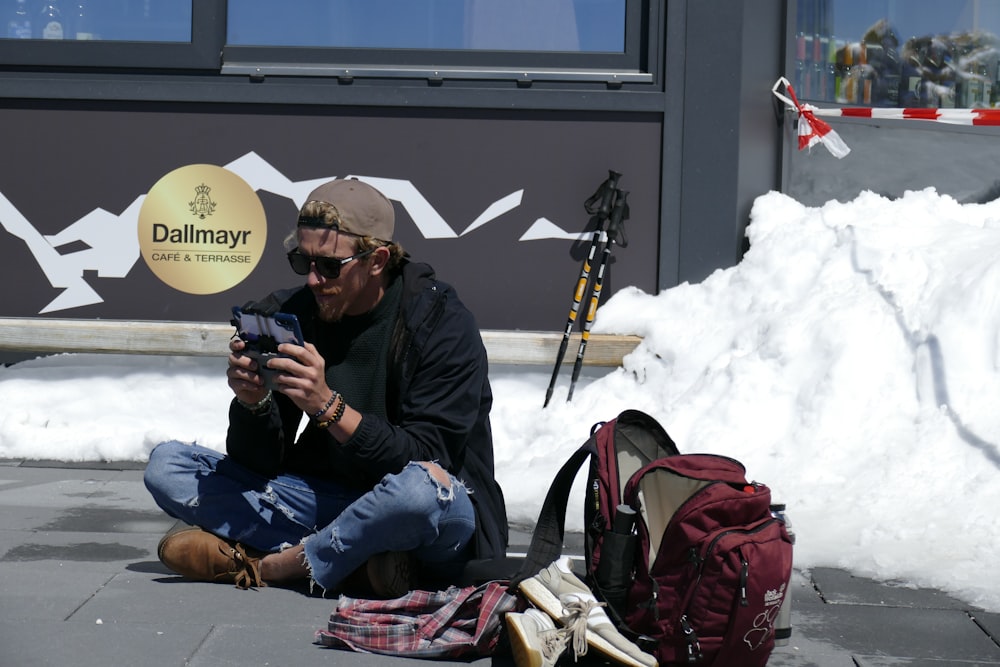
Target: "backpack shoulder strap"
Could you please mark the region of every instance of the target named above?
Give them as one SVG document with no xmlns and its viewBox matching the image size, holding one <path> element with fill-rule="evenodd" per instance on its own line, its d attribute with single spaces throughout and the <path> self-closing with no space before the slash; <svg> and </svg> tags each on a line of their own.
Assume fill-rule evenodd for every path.
<svg viewBox="0 0 1000 667">
<path fill-rule="evenodd" d="M 568 499 L 574 479 L 583 463 L 596 453 L 594 439 L 590 438 L 565 462 L 553 480 L 543 502 L 527 553 L 519 572 L 512 578 L 510 586 L 515 590 L 520 582 L 536 574 L 561 556 L 564 534 L 565 518 Z"/>
</svg>

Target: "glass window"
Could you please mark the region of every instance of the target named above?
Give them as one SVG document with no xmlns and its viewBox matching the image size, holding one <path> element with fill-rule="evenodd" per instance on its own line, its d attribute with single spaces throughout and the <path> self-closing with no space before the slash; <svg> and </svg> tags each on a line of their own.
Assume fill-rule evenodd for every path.
<svg viewBox="0 0 1000 667">
<path fill-rule="evenodd" d="M 795 72 L 791 79 L 797 95 L 804 99 L 874 107 L 944 107 L 979 108 L 996 106 L 998 102 L 998 52 L 1000 28 L 1000 0 L 797 0 L 792 50 Z"/>
<path fill-rule="evenodd" d="M 0 0 L 0 5 L 3 9 L 3 39 L 88 40 L 144 42 L 192 42 L 192 0 Z"/>
<path fill-rule="evenodd" d="M 0 0 L 0 62 L 10 66 L 202 69 L 229 75 L 361 78 L 412 78 L 438 83 L 448 79 L 518 80 L 518 85 L 531 85 L 535 81 L 579 81 L 616 86 L 651 83 L 649 29 L 660 20 L 655 4 L 642 0 L 297 0 L 288 3 L 269 0 Z"/>
<path fill-rule="evenodd" d="M 293 3 L 278 3 L 273 0 L 229 0 L 227 42 L 232 45 L 402 49 L 624 53 L 625 45 L 626 0 L 299 0 Z"/>
</svg>

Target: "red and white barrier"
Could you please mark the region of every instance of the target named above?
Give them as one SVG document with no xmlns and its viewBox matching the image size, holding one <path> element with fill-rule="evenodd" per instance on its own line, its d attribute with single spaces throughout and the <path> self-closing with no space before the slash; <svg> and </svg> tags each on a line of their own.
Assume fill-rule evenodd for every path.
<svg viewBox="0 0 1000 667">
<path fill-rule="evenodd" d="M 799 114 L 798 132 L 798 145 L 800 150 L 822 143 L 836 158 L 844 158 L 851 150 L 835 131 L 825 122 L 816 118 L 816 108 L 811 105 L 799 103 L 789 82 L 783 76 L 772 87 L 773 94 L 784 102 Z M 784 85 L 789 97 L 778 92 L 778 88 Z"/>
<path fill-rule="evenodd" d="M 956 109 L 948 108 L 944 109 L 928 108 L 880 108 L 847 107 L 826 109 L 812 108 L 814 115 L 830 117 L 832 116 L 883 119 L 907 119 L 933 121 L 961 125 L 995 126 L 1000 125 L 1000 109 Z"/>
<path fill-rule="evenodd" d="M 1000 126 L 1000 109 L 906 108 L 871 108 L 867 107 L 819 108 L 809 104 L 800 103 L 787 79 L 781 77 L 772 88 L 773 94 L 791 109 L 799 114 L 799 150 L 821 143 L 836 157 L 843 159 L 851 150 L 829 125 L 816 117 L 844 117 L 882 119 L 899 119 L 933 121 L 951 124 L 975 126 Z M 778 92 L 783 85 L 789 96 Z"/>
</svg>

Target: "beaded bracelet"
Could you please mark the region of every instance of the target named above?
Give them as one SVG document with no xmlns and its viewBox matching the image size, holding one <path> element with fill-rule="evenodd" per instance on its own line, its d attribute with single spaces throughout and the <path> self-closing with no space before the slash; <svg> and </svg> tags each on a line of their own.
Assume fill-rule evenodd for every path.
<svg viewBox="0 0 1000 667">
<path fill-rule="evenodd" d="M 323 407 L 323 408 L 316 412 L 312 417 L 314 421 L 318 420 L 324 416 L 337 399 L 340 393 L 334 391 L 329 399 Z"/>
<path fill-rule="evenodd" d="M 329 420 L 316 422 L 317 429 L 327 429 L 329 426 L 337 424 L 342 419 L 346 406 L 346 402 L 341 395 L 340 401 L 333 415 Z"/>
<path fill-rule="evenodd" d="M 260 414 L 270 407 L 270 403 L 272 399 L 272 391 L 268 390 L 264 397 L 259 401 L 253 404 L 247 403 L 238 398 L 236 399 L 239 405 L 253 414 Z"/>
</svg>

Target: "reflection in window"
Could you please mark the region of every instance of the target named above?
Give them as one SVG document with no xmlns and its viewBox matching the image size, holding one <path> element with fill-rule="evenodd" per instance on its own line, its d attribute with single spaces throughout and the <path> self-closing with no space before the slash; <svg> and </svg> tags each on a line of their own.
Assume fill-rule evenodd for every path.
<svg viewBox="0 0 1000 667">
<path fill-rule="evenodd" d="M 192 34 L 192 0 L 68 0 L 0 0 L 3 11 L 3 31 L 0 38 L 11 39 L 85 40 L 158 42 L 190 42 Z"/>
<path fill-rule="evenodd" d="M 975 108 L 992 107 L 998 105 L 998 53 L 1000 26 L 1000 0 L 802 0 L 797 0 L 796 30 L 794 40 L 795 71 L 792 81 L 798 95 L 804 99 L 877 107 L 948 107 Z"/>
<path fill-rule="evenodd" d="M 460 50 L 594 52 L 623 53 L 625 46 L 625 0 L 298 0 L 284 4 L 271 0 L 229 0 L 227 14 L 228 26 L 227 41 L 229 45 Z"/>
</svg>

